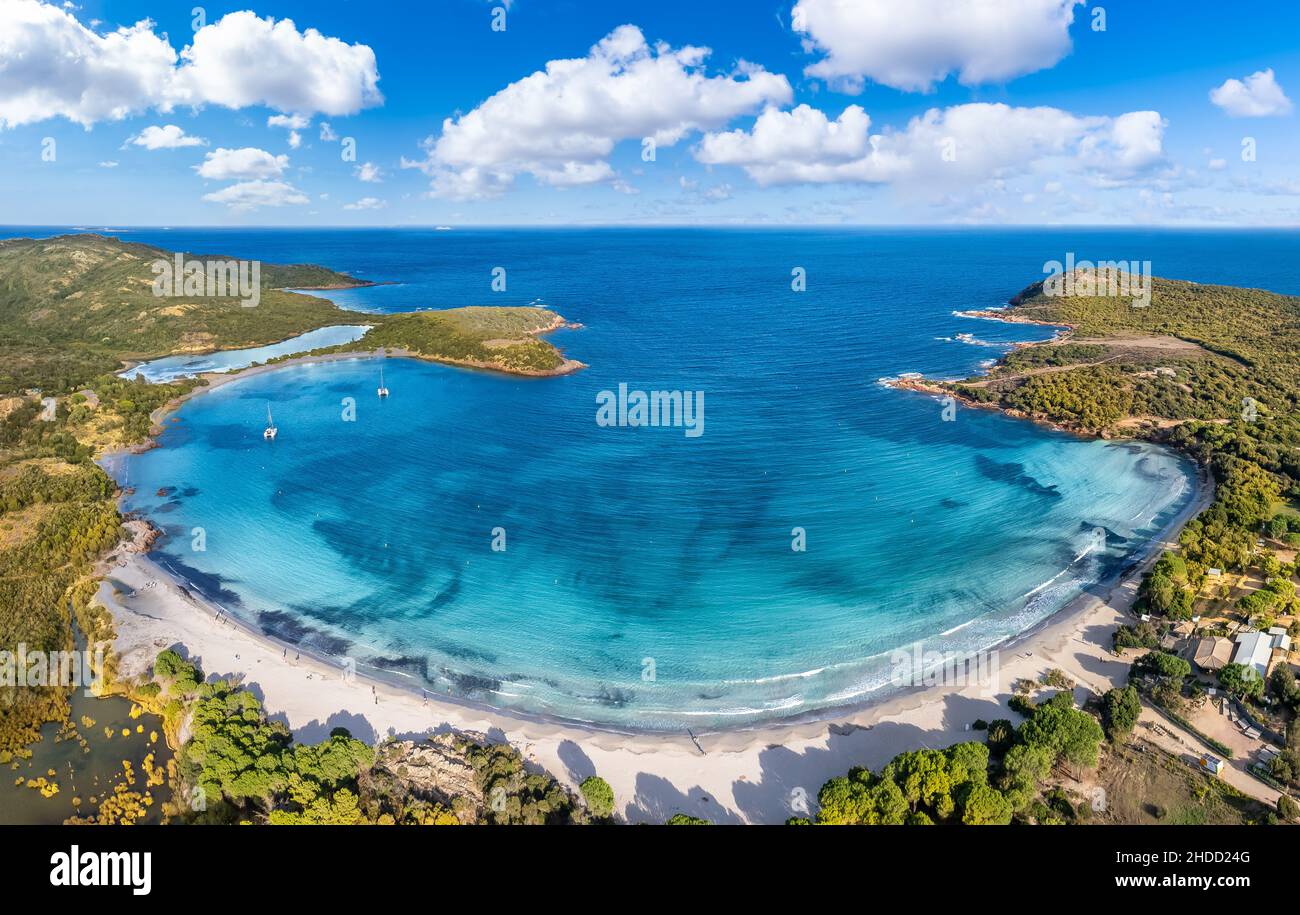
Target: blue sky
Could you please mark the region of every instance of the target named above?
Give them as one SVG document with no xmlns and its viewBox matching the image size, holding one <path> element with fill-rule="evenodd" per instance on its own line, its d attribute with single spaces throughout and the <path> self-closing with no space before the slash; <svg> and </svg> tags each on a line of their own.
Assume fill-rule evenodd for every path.
<svg viewBox="0 0 1300 915">
<path fill-rule="evenodd" d="M 730 2 L 513 0 L 501 22 L 494 0 L 207 3 L 196 34 L 190 3 L 89 0 L 76 5 L 10 0 L 0 12 L 0 223 L 69 225 L 864 224 L 1052 224 L 1293 225 L 1300 223 L 1300 149 L 1292 100 L 1300 90 L 1300 6 L 1271 4 L 1266 13 L 1230 6 L 1129 0 L 1089 5 L 1062 0 L 807 0 Z M 646 136 L 656 138 L 654 160 L 643 158 Z"/>
</svg>

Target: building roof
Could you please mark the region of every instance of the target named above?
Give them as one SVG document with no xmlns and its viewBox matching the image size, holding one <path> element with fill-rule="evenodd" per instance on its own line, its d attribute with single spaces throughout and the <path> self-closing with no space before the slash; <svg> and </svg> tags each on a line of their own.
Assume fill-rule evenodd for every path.
<svg viewBox="0 0 1300 915">
<path fill-rule="evenodd" d="M 1231 661 L 1234 646 L 1231 640 L 1221 637 L 1207 637 L 1201 639 L 1197 645 L 1194 658 L 1196 664 L 1204 670 L 1218 670 Z"/>
<path fill-rule="evenodd" d="M 1253 668 L 1262 677 L 1266 677 L 1271 659 L 1273 644 L 1272 637 L 1265 633 L 1252 631 L 1238 634 L 1236 638 L 1237 650 L 1233 659 L 1234 663 L 1242 664 Z"/>
</svg>

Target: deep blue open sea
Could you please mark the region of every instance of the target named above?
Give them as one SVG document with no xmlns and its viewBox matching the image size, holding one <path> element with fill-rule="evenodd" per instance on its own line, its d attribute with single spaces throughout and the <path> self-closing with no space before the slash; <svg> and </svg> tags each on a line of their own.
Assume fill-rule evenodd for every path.
<svg viewBox="0 0 1300 915">
<path fill-rule="evenodd" d="M 377 399 L 378 365 L 373 359 L 290 368 L 237 381 L 186 403 L 155 449 L 126 462 L 131 505 L 167 531 L 161 558 L 237 616 L 321 653 L 384 669 L 401 681 L 499 706 L 610 725 L 663 728 L 740 725 L 865 701 L 890 689 L 890 652 L 921 639 L 928 650 L 975 650 L 1016 635 L 1121 566 L 1190 499 L 1192 467 L 1153 446 L 1079 440 L 984 411 L 961 409 L 950 423 L 934 398 L 884 388 L 878 380 L 911 371 L 956 378 L 976 371 L 1013 341 L 1045 338 L 1051 330 L 954 317 L 954 310 L 1000 305 L 1070 251 L 1080 258 L 1150 260 L 1155 275 L 1300 292 L 1296 233 L 1105 230 L 724 230 L 720 229 L 428 230 L 144 230 L 122 231 L 122 237 L 190 251 L 285 262 L 313 262 L 393 284 L 328 294 L 343 306 L 374 312 L 489 304 L 543 304 L 586 326 L 550 338 L 590 369 L 555 379 L 521 379 L 403 360 L 384 363 L 391 398 Z M 704 434 L 688 438 L 680 428 L 616 428 L 596 424 L 597 394 L 626 382 L 630 389 L 704 392 Z M 276 442 L 261 439 L 268 404 L 280 430 Z M 807 291 L 791 291 L 791 268 L 806 268 Z M 492 268 L 507 269 L 507 291 L 491 291 Z M 793 529 L 805 530 L 806 551 L 792 550 Z M 345 398 L 356 398 L 356 421 L 344 421 Z M 206 550 L 192 550 L 194 528 L 203 528 Z M 505 551 L 493 551 L 494 529 L 504 529 Z"/>
</svg>

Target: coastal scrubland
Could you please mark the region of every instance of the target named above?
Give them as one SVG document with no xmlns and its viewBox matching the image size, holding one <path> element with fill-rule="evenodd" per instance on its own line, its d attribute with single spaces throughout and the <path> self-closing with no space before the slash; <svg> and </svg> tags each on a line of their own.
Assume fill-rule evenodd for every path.
<svg viewBox="0 0 1300 915">
<path fill-rule="evenodd" d="M 0 468 L 0 526 L 19 525 L 0 553 L 0 645 L 16 654 L 23 645 L 30 653 L 74 650 L 74 625 L 93 639 L 105 624 L 89 603 L 95 589 L 90 573 L 93 560 L 120 540 L 120 520 L 113 497 L 115 486 L 96 466 L 70 466 L 53 459 L 30 458 Z M 37 738 L 42 723 L 67 719 L 69 690 L 68 686 L 22 687 L 15 682 L 0 684 L 0 762 L 9 762 L 9 757 Z"/>
<path fill-rule="evenodd" d="M 566 360 L 554 346 L 535 335 L 565 326 L 563 319 L 549 310 L 527 307 L 478 308 L 470 307 L 394 315 L 366 334 L 363 345 L 391 347 L 441 361 L 526 374 L 553 373 L 565 366 Z M 356 348 L 354 344 L 340 350 Z"/>
<path fill-rule="evenodd" d="M 186 728 L 189 735 L 178 755 L 173 797 L 165 809 L 172 822 L 340 825 L 548 825 L 581 824 L 610 816 L 604 801 L 613 797 L 607 785 L 595 776 L 584 782 L 582 802 L 548 774 L 527 770 L 518 751 L 510 746 L 462 735 L 437 735 L 421 741 L 389 739 L 372 748 L 338 727 L 320 744 L 295 743 L 285 724 L 269 720 L 256 694 L 224 679 L 208 682 L 200 668 L 166 649 L 156 657 L 149 679 L 132 687 L 144 708 L 162 715 L 169 735 Z"/>
<path fill-rule="evenodd" d="M 1150 825 L 1236 825 L 1267 820 L 1270 812 L 1217 779 L 1208 778 L 1192 769 L 1183 761 L 1155 747 L 1120 746 L 1112 749 L 1098 773 L 1105 795 L 1099 795 L 1095 810 L 1089 805 L 1085 817 L 1089 822 Z"/>
<path fill-rule="evenodd" d="M 1280 509 L 1300 497 L 1300 417 L 1295 410 L 1300 393 L 1300 299 L 1257 290 L 1205 285 L 1156 278 L 1148 307 L 1135 307 L 1130 299 L 1117 296 L 1047 296 L 1039 283 L 1015 297 L 1006 317 L 1068 325 L 1071 333 L 1047 344 L 1026 346 L 1008 355 L 988 375 L 942 386 L 973 403 L 988 405 L 1075 431 L 1114 437 L 1138 437 L 1166 443 L 1193 457 L 1213 474 L 1218 488 L 1213 506 L 1187 526 L 1181 538 L 1186 585 L 1198 589 L 1211 569 L 1245 570 L 1257 555 L 1259 533 Z M 1168 610 L 1164 589 L 1150 589 L 1152 610 Z M 1156 568 L 1156 583 L 1167 578 L 1165 567 Z"/>
<path fill-rule="evenodd" d="M 819 793 L 816 815 L 788 821 L 796 825 L 1065 825 L 1094 823 L 1267 824 L 1300 819 L 1300 810 L 1284 793 L 1276 808 L 1264 804 L 1168 752 L 1148 736 L 1152 727 L 1137 728 L 1142 707 L 1136 683 L 1160 677 L 1164 689 L 1175 689 L 1191 672 L 1185 661 L 1173 657 L 1174 665 L 1160 665 L 1161 652 L 1139 657 L 1130 668 L 1131 685 L 1115 688 L 1077 708 L 1073 683 L 1059 671 L 1049 671 L 1040 682 L 1017 682 L 1011 704 L 1021 723 L 1005 719 L 975 722 L 984 739 L 959 743 L 942 750 L 924 749 L 901 753 L 875 773 L 860 767 L 825 783 Z"/>
</svg>

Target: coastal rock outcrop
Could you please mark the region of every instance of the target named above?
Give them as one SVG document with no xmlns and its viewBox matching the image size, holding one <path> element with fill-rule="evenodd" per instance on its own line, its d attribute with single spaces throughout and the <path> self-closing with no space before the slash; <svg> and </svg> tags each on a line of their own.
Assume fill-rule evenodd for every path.
<svg viewBox="0 0 1300 915">
<path fill-rule="evenodd" d="M 124 522 L 122 526 L 126 538 L 122 544 L 122 550 L 127 553 L 148 553 L 157 539 L 161 532 L 148 521 L 143 519 L 131 519 Z"/>
<path fill-rule="evenodd" d="M 452 809 L 461 823 L 477 822 L 477 813 L 485 804 L 485 798 L 476 778 L 475 770 L 466 759 L 455 736 L 450 734 L 439 734 L 422 741 L 400 740 L 386 743 L 379 747 L 375 763 L 369 775 L 371 782 L 387 796 L 405 795 Z"/>
</svg>

